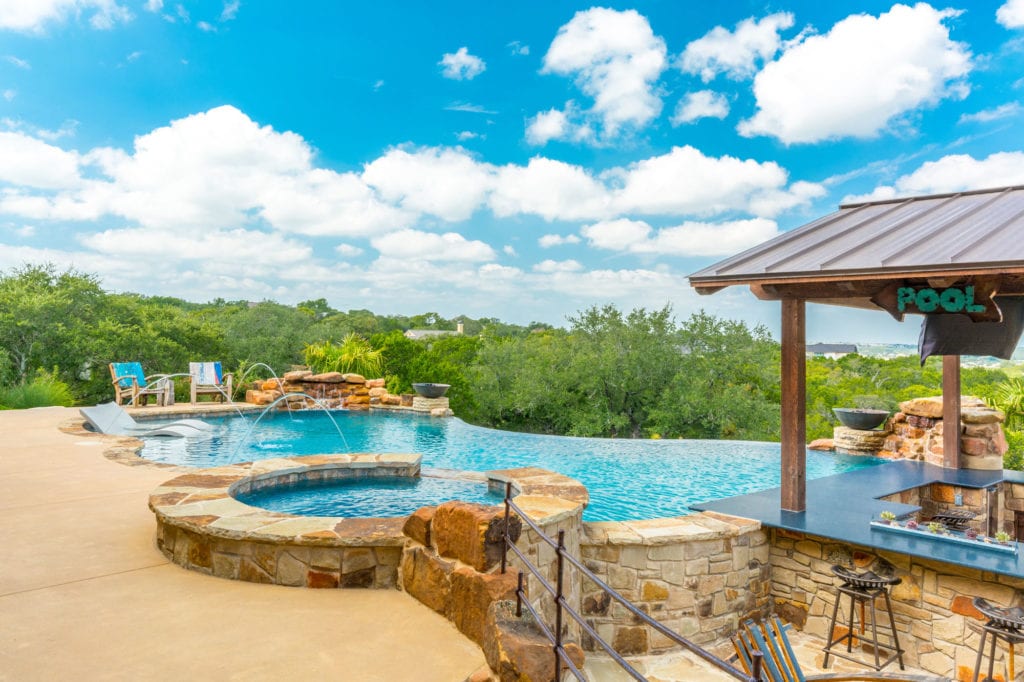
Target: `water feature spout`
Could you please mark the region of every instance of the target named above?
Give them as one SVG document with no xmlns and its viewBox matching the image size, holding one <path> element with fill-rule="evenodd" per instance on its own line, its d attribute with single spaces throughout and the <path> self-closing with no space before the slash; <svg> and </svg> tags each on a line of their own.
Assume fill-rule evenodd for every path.
<svg viewBox="0 0 1024 682">
<path fill-rule="evenodd" d="M 262 362 L 256 362 L 249 366 L 243 373 L 238 382 L 239 387 L 243 385 L 246 378 L 252 370 L 258 367 L 262 367 L 269 371 L 279 386 L 282 386 L 283 384 L 273 368 L 267 364 Z M 289 415 L 289 419 L 293 420 L 291 413 L 290 405 L 287 411 Z M 276 400 L 271 404 L 276 404 Z"/>
<path fill-rule="evenodd" d="M 248 442 L 253 430 L 263 417 L 273 408 L 281 402 L 300 396 L 310 399 L 328 416 L 335 428 L 344 446 L 345 452 L 351 452 L 346 439 L 337 422 L 331 414 L 324 402 L 304 392 L 292 392 L 280 396 L 270 403 L 257 417 L 249 426 L 246 432 L 240 440 L 228 461 L 228 465 L 235 463 L 238 454 L 244 445 Z"/>
</svg>

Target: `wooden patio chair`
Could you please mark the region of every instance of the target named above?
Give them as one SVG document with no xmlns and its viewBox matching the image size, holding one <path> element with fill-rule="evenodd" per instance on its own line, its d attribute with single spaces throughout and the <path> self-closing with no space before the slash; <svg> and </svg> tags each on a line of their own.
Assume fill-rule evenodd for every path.
<svg viewBox="0 0 1024 682">
<path fill-rule="evenodd" d="M 196 404 L 199 395 L 212 395 L 221 402 L 231 402 L 233 377 L 231 373 L 223 374 L 221 362 L 189 362 L 189 370 L 191 386 L 190 391 L 190 399 L 192 404 Z"/>
<path fill-rule="evenodd" d="M 826 680 L 839 682 L 856 681 L 950 682 L 950 678 L 930 675 L 918 675 L 899 672 L 837 672 L 805 676 L 786 635 L 787 626 L 782 623 L 777 616 L 773 616 L 760 624 L 750 620 L 745 621 L 740 631 L 732 639 L 740 667 L 750 675 L 752 655 L 757 650 L 763 655 L 762 678 L 765 682 L 810 682 L 818 680 Z"/>
<path fill-rule="evenodd" d="M 112 381 L 115 392 L 115 403 L 121 406 L 126 399 L 129 405 L 136 405 L 141 401 L 141 405 L 147 405 L 149 396 L 155 396 L 158 405 L 166 405 L 168 392 L 173 397 L 173 382 L 164 374 L 145 376 L 140 362 L 115 362 L 109 364 Z"/>
</svg>

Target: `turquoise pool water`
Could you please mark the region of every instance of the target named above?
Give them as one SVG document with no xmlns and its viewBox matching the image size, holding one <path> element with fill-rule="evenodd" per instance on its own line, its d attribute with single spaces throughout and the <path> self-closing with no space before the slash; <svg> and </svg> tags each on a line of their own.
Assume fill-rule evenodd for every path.
<svg viewBox="0 0 1024 682">
<path fill-rule="evenodd" d="M 491 491 L 486 482 L 432 476 L 428 474 L 417 478 L 387 477 L 351 479 L 327 483 L 301 483 L 266 489 L 238 496 L 239 501 L 269 510 L 309 516 L 376 517 L 391 517 L 406 516 L 423 507 L 454 499 L 491 505 L 502 504 L 504 492 Z"/>
<path fill-rule="evenodd" d="M 398 413 L 332 411 L 344 437 L 343 441 L 325 412 L 312 411 L 294 415 L 274 413 L 266 415 L 246 438 L 253 416 L 209 420 L 218 426 L 211 437 L 198 439 L 149 438 L 141 454 L 150 460 L 199 467 L 293 455 L 348 452 L 397 452 L 422 454 L 422 468 L 479 471 L 537 465 L 576 478 L 587 486 L 592 500 L 583 517 L 588 521 L 641 519 L 686 514 L 692 504 L 779 486 L 779 444 L 738 441 L 659 440 L 628 440 L 547 436 L 500 431 L 470 425 L 458 419 L 438 419 Z M 807 479 L 811 479 L 878 464 L 883 460 L 809 451 L 807 457 Z M 393 491 L 380 496 L 398 496 Z"/>
</svg>

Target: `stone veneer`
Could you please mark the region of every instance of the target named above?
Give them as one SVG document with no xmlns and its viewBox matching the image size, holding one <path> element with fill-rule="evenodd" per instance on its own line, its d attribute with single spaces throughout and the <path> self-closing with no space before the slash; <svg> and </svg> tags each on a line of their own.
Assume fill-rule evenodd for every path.
<svg viewBox="0 0 1024 682">
<path fill-rule="evenodd" d="M 960 680 L 970 679 L 980 638 L 978 627 L 985 621 L 972 604 L 973 597 L 980 596 L 1003 606 L 1024 606 L 1019 590 L 1024 587 L 1024 580 L 940 562 L 846 544 L 832 540 L 774 528 L 771 532 L 771 588 L 774 610 L 800 629 L 825 640 L 836 593 L 837 578 L 830 570 L 834 564 L 900 577 L 903 583 L 892 588 L 891 595 L 896 624 L 906 664 L 939 675 L 952 676 Z M 997 648 L 998 669 L 1006 680 L 1004 645 Z M 848 609 L 848 601 L 844 600 L 840 609 Z M 881 622 L 887 623 L 883 610 L 880 614 Z"/>
<path fill-rule="evenodd" d="M 189 569 L 225 578 L 262 583 L 321 588 L 354 587 L 395 588 L 404 539 L 401 530 L 405 518 L 374 518 L 302 517 L 251 507 L 234 498 L 234 494 L 270 486 L 308 481 L 326 481 L 358 477 L 419 475 L 420 456 L 401 454 L 359 454 L 351 455 L 324 455 L 274 459 L 200 470 L 175 477 L 154 490 L 148 502 L 157 519 L 157 545 L 171 561 Z"/>
<path fill-rule="evenodd" d="M 770 569 L 768 539 L 759 522 L 708 512 L 681 517 L 624 522 L 584 523 L 585 536 L 581 543 L 582 557 L 590 570 L 649 615 L 695 643 L 706 645 L 733 635 L 742 619 L 767 617 L 771 604 L 769 592 Z M 583 589 L 583 613 L 601 636 L 623 654 L 657 653 L 678 648 L 671 640 L 646 625 L 638 624 L 630 614 L 585 578 Z M 592 650 L 595 644 L 584 637 L 583 649 Z"/>
</svg>

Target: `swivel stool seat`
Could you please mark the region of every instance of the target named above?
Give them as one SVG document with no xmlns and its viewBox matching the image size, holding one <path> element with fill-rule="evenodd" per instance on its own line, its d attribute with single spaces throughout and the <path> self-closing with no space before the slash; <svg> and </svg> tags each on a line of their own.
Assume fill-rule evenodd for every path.
<svg viewBox="0 0 1024 682">
<path fill-rule="evenodd" d="M 899 644 L 889 593 L 890 587 L 901 583 L 901 578 L 880 576 L 870 571 L 858 572 L 840 565 L 832 565 L 831 570 L 843 582 L 838 586 L 830 624 L 828 630 L 828 642 L 824 650 L 823 668 L 828 668 L 830 656 L 835 656 L 873 667 L 878 672 L 894 661 L 898 661 L 901 670 L 905 669 L 903 658 L 904 651 Z M 857 606 L 860 606 L 861 617 L 860 622 L 861 639 L 872 647 L 874 665 L 852 655 L 852 646 L 855 636 Z M 847 632 L 834 639 L 840 603 L 844 595 L 849 598 L 850 612 Z M 878 597 L 884 597 L 886 612 L 888 616 L 888 631 L 880 634 L 875 603 Z M 865 611 L 870 606 L 870 618 L 871 634 L 870 639 L 864 637 L 866 623 Z M 846 651 L 836 651 L 844 642 Z"/>
</svg>

